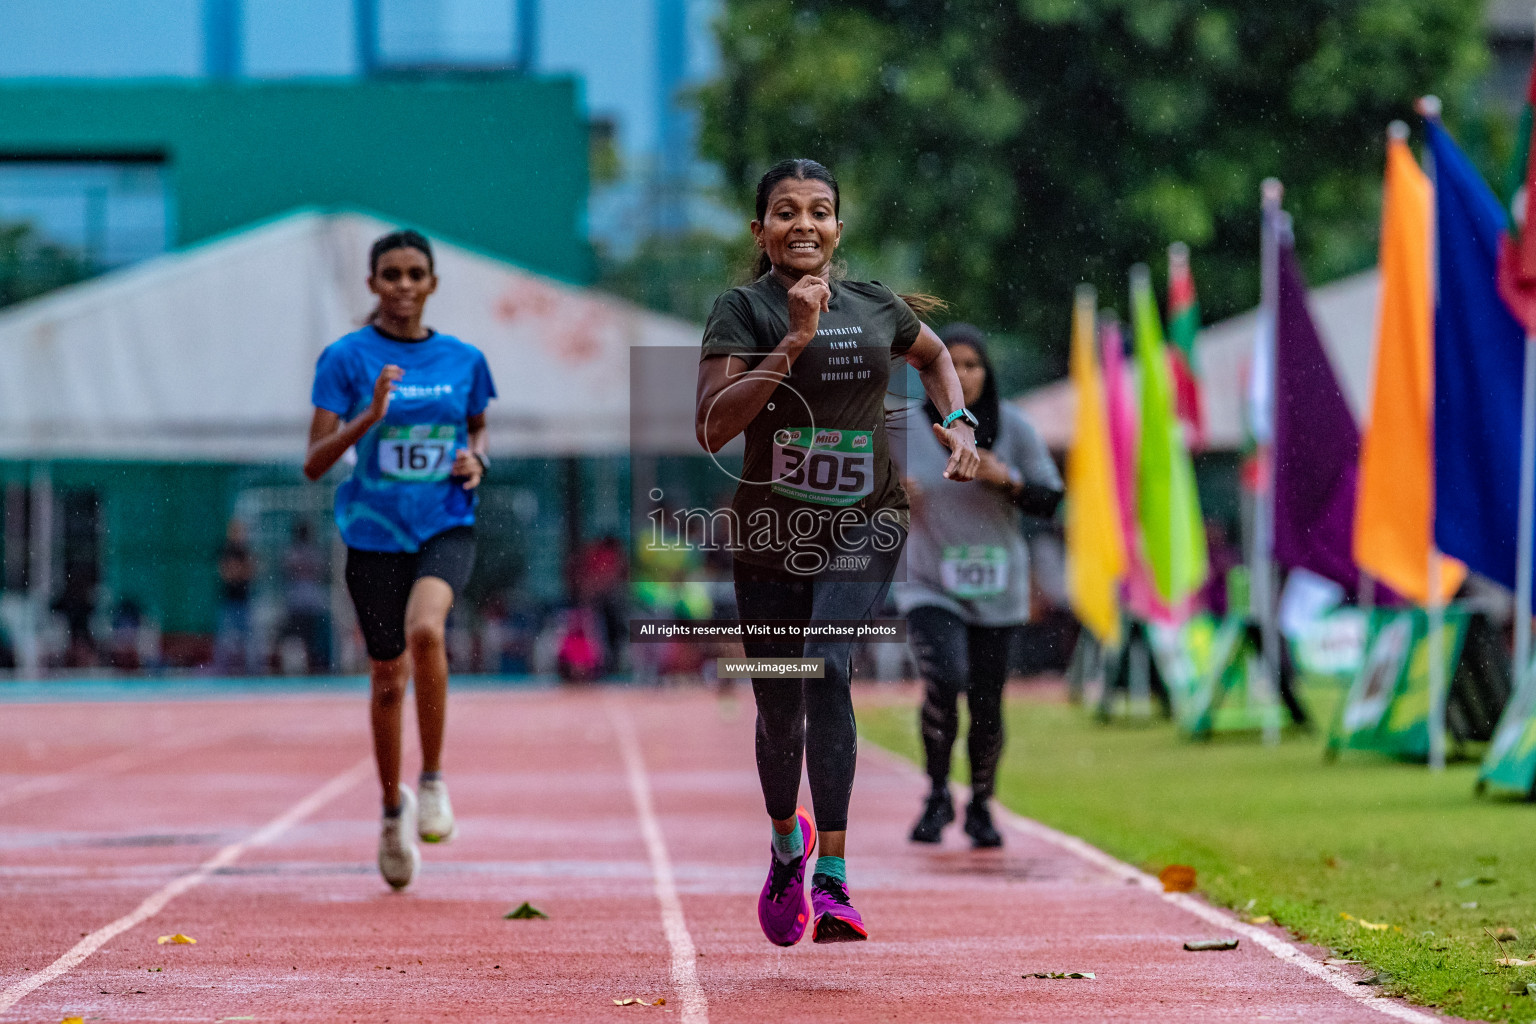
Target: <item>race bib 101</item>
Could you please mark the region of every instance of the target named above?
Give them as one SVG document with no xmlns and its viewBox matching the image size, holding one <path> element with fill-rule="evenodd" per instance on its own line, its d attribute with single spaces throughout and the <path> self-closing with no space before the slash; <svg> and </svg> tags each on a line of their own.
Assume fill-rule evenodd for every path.
<svg viewBox="0 0 1536 1024">
<path fill-rule="evenodd" d="M 795 500 L 831 506 L 850 506 L 872 493 L 874 472 L 873 432 L 837 429 L 785 428 L 774 433 L 772 492 Z"/>
<path fill-rule="evenodd" d="M 431 482 L 447 479 L 450 475 L 457 445 L 457 428 L 450 424 L 417 424 L 382 427 L 378 450 L 379 469 L 382 477 L 392 481 Z"/>
<path fill-rule="evenodd" d="M 993 597 L 1006 592 L 1008 582 L 1008 564 L 1007 549 L 1001 546 L 969 545 L 943 548 L 941 566 L 941 581 L 947 593 L 955 597 L 965 599 L 977 599 Z"/>
</svg>

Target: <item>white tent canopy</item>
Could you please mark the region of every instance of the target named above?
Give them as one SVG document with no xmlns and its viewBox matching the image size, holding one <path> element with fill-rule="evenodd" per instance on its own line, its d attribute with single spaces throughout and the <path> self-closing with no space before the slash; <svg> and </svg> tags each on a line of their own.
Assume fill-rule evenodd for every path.
<svg viewBox="0 0 1536 1024">
<path fill-rule="evenodd" d="M 1363 422 L 1368 408 L 1380 286 L 1379 273 L 1374 269 L 1310 290 L 1309 307 L 1347 402 L 1358 422 Z M 1196 363 L 1201 380 L 1208 445 L 1213 450 L 1236 450 L 1244 444 L 1244 410 L 1258 313 L 1255 309 L 1205 328 L 1197 338 Z M 1015 401 L 1053 450 L 1064 450 L 1071 445 L 1077 396 L 1069 378 L 1032 390 Z"/>
<path fill-rule="evenodd" d="M 317 357 L 326 344 L 360 325 L 373 303 L 365 282 L 368 245 L 392 225 L 359 213 L 298 213 L 83 283 L 0 312 L 0 458 L 76 457 L 251 462 L 300 462 L 311 416 L 310 386 Z M 636 346 L 699 346 L 699 328 L 588 290 L 562 285 L 486 255 L 433 239 L 440 288 L 428 304 L 426 322 L 478 346 L 487 356 L 500 393 L 487 415 L 493 453 L 511 455 L 621 454 L 629 443 L 629 348 Z M 671 448 L 692 447 L 692 406 L 657 426 Z"/>
</svg>

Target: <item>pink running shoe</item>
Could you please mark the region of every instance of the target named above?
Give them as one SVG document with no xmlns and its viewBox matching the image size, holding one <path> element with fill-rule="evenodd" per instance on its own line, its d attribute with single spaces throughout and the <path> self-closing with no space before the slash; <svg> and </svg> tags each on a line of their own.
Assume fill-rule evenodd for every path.
<svg viewBox="0 0 1536 1024">
<path fill-rule="evenodd" d="M 811 901 L 814 920 L 813 942 L 820 943 L 864 941 L 868 935 L 860 914 L 851 904 L 846 886 L 836 878 L 818 873 L 813 876 Z"/>
<path fill-rule="evenodd" d="M 807 903 L 804 880 L 805 867 L 814 850 L 817 834 L 809 815 L 802 807 L 796 813 L 804 843 L 804 852 L 799 858 L 788 863 L 783 862 L 772 849 L 769 875 L 758 900 L 758 917 L 765 936 L 779 946 L 792 946 L 804 936 L 808 919 Z"/>
</svg>

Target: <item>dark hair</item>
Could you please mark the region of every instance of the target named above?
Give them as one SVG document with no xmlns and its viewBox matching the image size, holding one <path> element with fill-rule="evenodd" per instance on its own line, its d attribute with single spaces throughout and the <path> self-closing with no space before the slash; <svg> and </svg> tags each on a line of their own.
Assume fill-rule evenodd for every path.
<svg viewBox="0 0 1536 1024">
<path fill-rule="evenodd" d="M 430 244 L 422 233 L 409 229 L 401 229 L 389 233 L 374 241 L 369 251 L 369 264 L 370 274 L 376 273 L 379 262 L 383 255 L 390 251 L 405 248 L 412 248 L 422 252 L 428 261 L 429 270 L 435 271 L 433 256 Z"/>
<path fill-rule="evenodd" d="M 956 322 L 948 325 L 938 334 L 947 348 L 963 345 L 969 346 L 977 353 L 985 374 L 982 394 L 970 409 L 980 422 L 975 432 L 978 448 L 989 449 L 994 445 L 999 430 L 1000 402 L 995 375 L 988 351 L 985 333 L 979 328 L 966 322 Z M 940 422 L 941 418 L 932 400 L 928 399 L 924 405 L 932 422 Z"/>
<path fill-rule="evenodd" d="M 764 221 L 769 200 L 776 186 L 786 180 L 805 180 L 820 181 L 829 187 L 833 195 L 835 216 L 840 216 L 840 190 L 837 180 L 829 169 L 818 161 L 806 158 L 791 158 L 779 162 L 770 167 L 759 180 L 755 196 L 755 219 L 760 223 Z M 921 317 L 947 309 L 947 303 L 935 296 L 922 293 L 910 293 L 899 296 Z M 772 264 L 765 250 L 759 249 L 752 268 L 751 278 L 759 278 L 772 269 Z M 833 265 L 832 275 L 835 279 L 843 277 L 847 272 L 843 264 L 839 261 Z"/>
</svg>

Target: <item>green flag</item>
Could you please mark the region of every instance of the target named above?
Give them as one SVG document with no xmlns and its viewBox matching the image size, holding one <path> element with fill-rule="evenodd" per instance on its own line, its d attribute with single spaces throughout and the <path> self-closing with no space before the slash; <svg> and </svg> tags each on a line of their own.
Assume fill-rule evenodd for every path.
<svg viewBox="0 0 1536 1024">
<path fill-rule="evenodd" d="M 1137 517 L 1144 551 L 1158 594 L 1166 602 L 1177 607 L 1203 585 L 1208 573 L 1207 546 L 1192 463 L 1180 423 L 1173 409 L 1173 390 L 1167 350 L 1147 267 L 1139 264 L 1131 269 L 1131 302 L 1139 378 L 1140 412 L 1140 439 L 1137 456 Z"/>
</svg>

